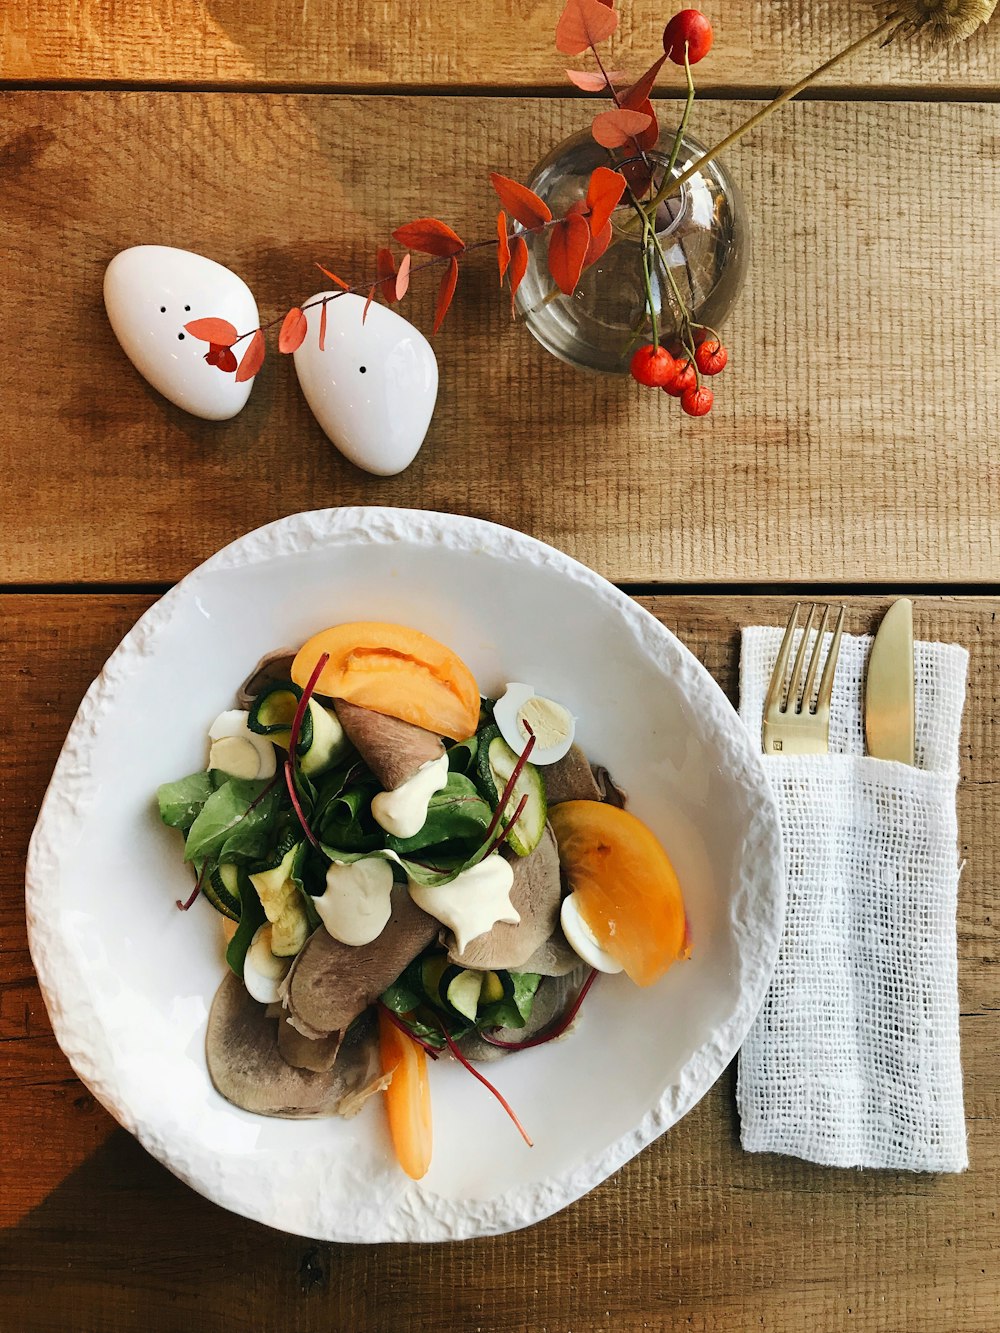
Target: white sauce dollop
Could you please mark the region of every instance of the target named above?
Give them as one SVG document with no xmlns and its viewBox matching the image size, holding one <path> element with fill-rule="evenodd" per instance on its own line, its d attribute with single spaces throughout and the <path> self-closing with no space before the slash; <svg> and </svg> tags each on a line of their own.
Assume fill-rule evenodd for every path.
<svg viewBox="0 0 1000 1333">
<path fill-rule="evenodd" d="M 371 802 L 371 813 L 376 822 L 388 833 L 400 839 L 416 836 L 426 821 L 429 801 L 434 794 L 446 786 L 448 779 L 448 755 L 442 755 L 439 759 L 425 762 L 413 776 L 394 790 L 377 794 Z"/>
<path fill-rule="evenodd" d="M 409 892 L 416 905 L 454 931 L 458 952 L 463 951 L 471 941 L 489 930 L 499 921 L 517 925 L 521 917 L 509 900 L 514 877 L 511 863 L 495 853 L 461 873 L 449 883 L 441 886 L 422 886 L 410 879 Z"/>
<path fill-rule="evenodd" d="M 381 857 L 366 857 L 352 863 L 333 862 L 327 869 L 325 893 L 313 899 L 313 903 L 328 933 L 334 938 L 348 945 L 357 946 L 372 943 L 382 932 L 391 916 L 391 895 L 393 884 L 393 870 L 389 861 Z"/>
<path fill-rule="evenodd" d="M 276 1003 L 280 997 L 280 986 L 293 962 L 293 957 L 277 957 L 271 952 L 272 936 L 272 926 L 266 922 L 256 932 L 245 957 L 243 976 L 247 990 L 254 999 L 263 1004 Z"/>
</svg>

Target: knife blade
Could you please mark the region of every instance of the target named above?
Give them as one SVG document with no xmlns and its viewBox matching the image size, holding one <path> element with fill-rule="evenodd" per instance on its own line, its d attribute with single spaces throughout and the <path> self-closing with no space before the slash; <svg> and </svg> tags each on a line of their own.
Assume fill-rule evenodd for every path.
<svg viewBox="0 0 1000 1333">
<path fill-rule="evenodd" d="M 914 765 L 914 663 L 912 601 L 907 598 L 895 601 L 885 614 L 872 645 L 867 668 L 865 690 L 865 730 L 868 755 Z"/>
</svg>

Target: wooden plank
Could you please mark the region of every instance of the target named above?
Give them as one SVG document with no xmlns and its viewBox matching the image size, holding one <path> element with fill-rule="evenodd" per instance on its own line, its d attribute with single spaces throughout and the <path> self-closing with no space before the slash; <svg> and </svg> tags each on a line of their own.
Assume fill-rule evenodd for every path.
<svg viewBox="0 0 1000 1333">
<path fill-rule="evenodd" d="M 1000 557 L 999 475 L 993 426 L 1000 414 L 1000 374 L 995 360 L 976 350 L 1000 305 L 999 105 L 803 104 L 790 108 L 731 158 L 753 217 L 755 262 L 728 336 L 732 354 L 711 418 L 691 422 L 666 396 L 623 379 L 583 376 L 554 360 L 508 319 L 488 254 L 469 258 L 450 320 L 436 341 L 442 379 L 437 414 L 418 460 L 397 479 L 373 479 L 349 466 L 327 443 L 301 398 L 290 362 L 272 355 L 246 409 L 233 423 L 202 423 L 168 406 L 133 373 L 112 335 L 101 302 L 102 269 L 119 248 L 152 240 L 195 248 L 228 262 L 249 280 L 268 318 L 316 290 L 314 259 L 363 279 L 375 247 L 399 222 L 435 209 L 470 239 L 492 234 L 493 203 L 485 178 L 494 166 L 519 176 L 582 120 L 579 102 L 292 96 L 19 93 L 4 96 L 6 285 L 11 316 L 0 327 L 5 383 L 0 408 L 2 580 L 32 582 L 173 580 L 239 533 L 291 511 L 344 503 L 398 504 L 475 514 L 535 533 L 620 581 L 993 580 Z M 406 313 L 428 328 L 435 284 L 416 277 Z M 709 138 L 734 119 L 733 104 L 704 104 L 696 126 Z"/>
<path fill-rule="evenodd" d="M 0 1113 L 0 1322 L 23 1333 L 57 1330 L 259 1330 L 437 1333 L 444 1327 L 502 1333 L 573 1329 L 577 1333 L 625 1333 L 680 1327 L 714 1333 L 761 1327 L 772 1333 L 850 1327 L 860 1333 L 980 1333 L 995 1326 L 1000 1290 L 996 1265 L 1000 1077 L 995 1056 L 1000 803 L 1000 731 L 996 706 L 1000 600 L 920 599 L 916 606 L 917 634 L 965 643 L 972 653 L 962 748 L 959 818 L 964 858 L 958 919 L 963 1052 L 971 1170 L 958 1176 L 832 1170 L 739 1149 L 732 1069 L 686 1119 L 588 1197 L 526 1232 L 459 1244 L 403 1247 L 327 1245 L 274 1233 L 220 1211 L 174 1179 L 113 1124 L 71 1075 L 49 1032 L 37 991 L 30 996 L 31 1031 L 8 1030 L 2 1043 Z M 22 860 L 36 807 L 79 696 L 123 633 L 150 602 L 149 597 L 92 595 L 0 596 L 0 672 L 9 685 L 7 719 L 29 718 L 30 745 L 6 731 L 0 786 L 4 847 L 0 862 L 0 997 L 12 977 L 19 994 L 28 986 L 20 901 Z M 740 624 L 784 622 L 788 599 L 661 596 L 643 602 L 682 638 L 734 696 Z M 848 629 L 869 630 L 888 603 L 865 597 L 853 602 Z"/>
<path fill-rule="evenodd" d="M 152 0 L 8 0 L 0 29 L 0 77 L 12 80 L 148 81 L 221 85 L 412 88 L 483 86 L 527 88 L 561 86 L 566 62 L 554 47 L 554 28 L 561 6 L 544 0 L 502 0 L 488 9 L 459 5 L 447 11 L 391 0 L 372 5 L 359 0 L 309 0 L 298 6 L 275 0 L 209 4 L 202 0 L 172 0 L 167 7 Z M 800 0 L 770 7 L 751 0 L 727 0 L 708 9 L 716 30 L 715 50 L 696 72 L 702 90 L 745 88 L 758 91 L 791 83 L 872 26 L 866 5 L 813 4 Z M 826 86 L 855 88 L 869 95 L 873 88 L 916 89 L 936 95 L 996 90 L 1000 53 L 1000 27 L 996 23 L 965 44 L 945 53 L 905 44 L 881 53 L 875 47 L 831 74 Z M 650 0 L 635 0 L 625 7 L 621 30 L 610 47 L 612 66 L 639 73 L 656 55 L 664 22 L 674 10 Z M 670 69 L 663 86 L 682 87 L 680 72 Z"/>
</svg>

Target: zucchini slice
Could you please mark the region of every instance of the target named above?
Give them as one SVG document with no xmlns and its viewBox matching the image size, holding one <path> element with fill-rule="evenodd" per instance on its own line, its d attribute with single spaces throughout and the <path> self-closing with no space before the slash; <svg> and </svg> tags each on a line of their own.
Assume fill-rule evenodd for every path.
<svg viewBox="0 0 1000 1333">
<path fill-rule="evenodd" d="M 242 906 L 242 896 L 239 867 L 228 862 L 215 867 L 203 887 L 204 895 L 215 909 L 223 915 L 236 922 L 240 921 Z"/>
<path fill-rule="evenodd" d="M 442 976 L 449 966 L 449 962 L 446 954 L 437 954 L 425 958 L 420 966 L 421 983 L 426 1000 L 434 1007 L 440 1009 L 446 1004 L 441 987 Z"/>
<path fill-rule="evenodd" d="M 534 850 L 543 835 L 547 816 L 547 800 L 544 781 L 539 770 L 529 762 L 524 765 L 508 803 L 504 826 L 525 795 L 528 799 L 519 818 L 512 828 L 508 840 L 513 851 L 519 856 L 526 856 Z M 476 759 L 476 782 L 494 810 L 519 758 L 502 737 L 494 724 L 481 733 Z"/>
<path fill-rule="evenodd" d="M 511 975 L 508 971 L 488 971 L 483 974 L 483 979 L 480 1000 L 481 1004 L 486 1005 L 500 1002 L 506 999 L 512 999 L 514 995 L 514 985 Z"/>
<path fill-rule="evenodd" d="M 349 743 L 337 716 L 311 698 L 300 727 L 297 754 L 302 772 L 311 777 L 327 770 L 348 751 Z M 303 691 L 291 681 L 275 682 L 257 697 L 249 714 L 247 725 L 250 731 L 267 736 L 274 743 L 287 749 L 290 739 L 290 729 Z"/>
<path fill-rule="evenodd" d="M 294 843 L 277 865 L 253 873 L 248 877 L 258 894 L 266 916 L 272 925 L 272 952 L 279 957 L 293 956 L 299 952 L 311 932 L 304 902 L 292 875 L 298 844 Z"/>
<path fill-rule="evenodd" d="M 482 972 L 451 965 L 443 973 L 440 983 L 440 991 L 448 1010 L 460 1018 L 474 1024 L 477 1015 L 484 976 Z"/>
</svg>

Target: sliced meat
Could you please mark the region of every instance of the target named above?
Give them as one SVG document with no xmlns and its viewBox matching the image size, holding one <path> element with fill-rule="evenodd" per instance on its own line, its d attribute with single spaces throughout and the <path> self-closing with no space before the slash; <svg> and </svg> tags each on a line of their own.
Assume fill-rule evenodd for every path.
<svg viewBox="0 0 1000 1333">
<path fill-rule="evenodd" d="M 207 1065 L 214 1087 L 224 1098 L 245 1110 L 267 1116 L 286 1118 L 310 1118 L 334 1115 L 342 1098 L 352 1089 L 344 1072 L 335 1068 L 320 1073 L 291 1067 L 279 1053 L 275 1019 L 268 1018 L 265 1008 L 251 997 L 240 979 L 228 971 L 217 992 L 210 1011 L 206 1040 Z"/>
<path fill-rule="evenodd" d="M 392 790 L 400 786 L 425 763 L 439 758 L 446 752 L 441 738 L 410 723 L 380 714 L 344 700 L 335 699 L 334 710 L 347 736 L 385 790 Z"/>
<path fill-rule="evenodd" d="M 572 800 L 585 800 L 600 801 L 603 797 L 596 781 L 589 761 L 580 747 L 574 744 L 562 759 L 541 769 L 544 777 L 548 804 L 553 805 Z"/>
<path fill-rule="evenodd" d="M 268 686 L 277 682 L 290 680 L 291 667 L 295 656 L 295 649 L 274 651 L 262 658 L 237 691 L 236 699 L 237 707 L 243 710 L 249 710 L 257 696 Z"/>
<path fill-rule="evenodd" d="M 318 1039 L 302 1035 L 289 1021 L 287 1013 L 279 1006 L 280 1012 L 276 1030 L 276 1035 L 279 1052 L 284 1060 L 294 1068 L 316 1072 L 325 1072 L 331 1069 L 336 1061 L 343 1037 L 343 1032 L 334 1032 L 327 1036 Z"/>
<path fill-rule="evenodd" d="M 474 939 L 460 952 L 453 946 L 448 953 L 451 961 L 461 966 L 483 970 L 522 970 L 525 963 L 549 938 L 557 927 L 561 897 L 560 867 L 555 837 L 547 824 L 539 844 L 528 857 L 512 857 L 514 877 L 510 900 L 520 917 L 519 925 L 499 922 L 488 931 Z"/>
<path fill-rule="evenodd" d="M 500 1040 L 517 1043 L 525 1041 L 540 1033 L 562 1015 L 572 1003 L 587 974 L 586 969 L 577 961 L 577 967 L 570 973 L 563 976 L 543 979 L 536 993 L 531 1015 L 523 1028 L 501 1028 L 490 1034 Z M 491 1062 L 513 1053 L 489 1043 L 474 1032 L 460 1039 L 457 1044 L 466 1058 L 478 1062 Z"/>
<path fill-rule="evenodd" d="M 563 977 L 581 966 L 581 960 L 566 940 L 561 928 L 557 925 L 553 933 L 521 966 L 519 970 L 525 973 L 536 973 L 546 977 Z"/>
<path fill-rule="evenodd" d="M 345 1028 L 393 982 L 410 962 L 433 940 L 438 929 L 438 922 L 415 905 L 405 885 L 396 884 L 392 891 L 392 911 L 388 922 L 380 935 L 368 945 L 350 946 L 337 941 L 323 927 L 316 930 L 296 959 L 286 979 L 285 1002 L 295 1026 L 309 1036 L 332 1033 Z"/>
<path fill-rule="evenodd" d="M 599 765 L 593 765 L 592 770 L 594 779 L 600 793 L 600 800 L 623 810 L 627 803 L 627 793 L 616 783 L 607 769 Z"/>
</svg>

